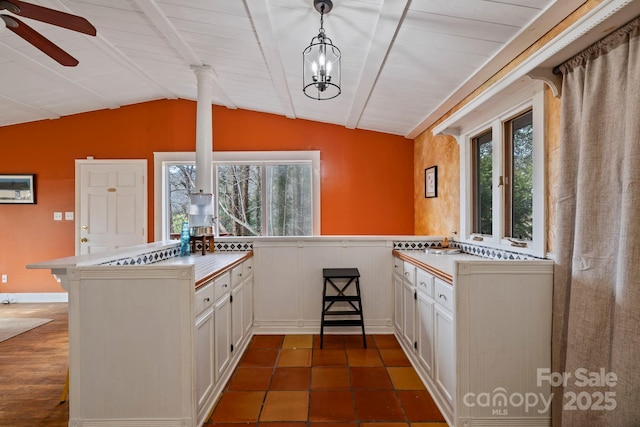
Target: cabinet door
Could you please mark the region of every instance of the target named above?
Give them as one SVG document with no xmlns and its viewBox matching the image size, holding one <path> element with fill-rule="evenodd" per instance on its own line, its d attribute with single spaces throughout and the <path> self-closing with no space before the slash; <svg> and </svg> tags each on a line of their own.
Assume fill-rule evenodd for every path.
<svg viewBox="0 0 640 427">
<path fill-rule="evenodd" d="M 449 404 L 453 407 L 453 399 L 455 387 L 455 343 L 454 326 L 452 314 L 447 310 L 436 304 L 434 313 L 435 347 L 435 354 L 436 358 L 435 365 L 435 380 L 443 394 L 447 399 Z"/>
<path fill-rule="evenodd" d="M 230 361 L 231 349 L 231 315 L 230 294 L 228 293 L 216 302 L 214 310 L 214 326 L 215 334 L 214 338 L 215 342 L 215 357 L 216 381 L 220 378 Z"/>
<path fill-rule="evenodd" d="M 393 277 L 394 299 L 394 325 L 397 333 L 399 337 L 402 337 L 404 333 L 403 328 L 403 319 L 404 315 L 403 304 L 403 281 L 402 277 L 396 276 L 394 273 Z"/>
<path fill-rule="evenodd" d="M 415 338 L 415 320 L 416 314 L 415 307 L 416 303 L 415 298 L 415 288 L 405 281 L 403 283 L 403 337 L 407 344 L 412 348 L 414 348 Z"/>
<path fill-rule="evenodd" d="M 245 280 L 244 289 L 243 319 L 244 333 L 245 337 L 248 337 L 252 327 L 253 321 L 253 276 L 251 275 Z"/>
<path fill-rule="evenodd" d="M 418 292 L 417 309 L 417 325 L 416 329 L 417 349 L 417 355 L 420 362 L 429 376 L 433 378 L 434 346 L 434 311 L 435 301 L 422 292 Z"/>
<path fill-rule="evenodd" d="M 207 400 L 215 384 L 215 378 L 214 357 L 213 353 L 214 345 L 214 309 L 211 307 L 196 319 L 195 328 L 196 368 L 196 394 L 198 413 L 198 418 L 200 419 L 200 412 Z"/>
<path fill-rule="evenodd" d="M 232 317 L 231 321 L 232 339 L 233 350 L 237 349 L 240 347 L 244 334 L 244 327 L 243 323 L 244 315 L 243 313 L 244 309 L 244 283 L 240 283 L 231 292 L 232 297 L 231 308 Z"/>
</svg>

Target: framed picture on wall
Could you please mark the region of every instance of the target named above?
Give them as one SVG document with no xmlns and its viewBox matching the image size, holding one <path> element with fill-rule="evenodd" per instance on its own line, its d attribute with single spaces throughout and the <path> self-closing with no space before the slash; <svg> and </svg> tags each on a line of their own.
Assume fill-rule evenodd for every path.
<svg viewBox="0 0 640 427">
<path fill-rule="evenodd" d="M 35 175 L 33 174 L 10 175 L 6 174 L 0 174 L 0 204 L 35 204 Z"/>
<path fill-rule="evenodd" d="M 437 197 L 437 166 L 432 166 L 425 169 L 425 198 L 432 198 Z"/>
</svg>

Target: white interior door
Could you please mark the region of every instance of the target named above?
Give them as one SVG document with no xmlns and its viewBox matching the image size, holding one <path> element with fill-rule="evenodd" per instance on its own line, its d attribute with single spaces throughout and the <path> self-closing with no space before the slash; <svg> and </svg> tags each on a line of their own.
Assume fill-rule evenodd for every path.
<svg viewBox="0 0 640 427">
<path fill-rule="evenodd" d="M 146 160 L 76 160 L 76 254 L 98 253 L 121 247 L 147 243 L 147 186 L 146 182 L 147 166 Z"/>
</svg>

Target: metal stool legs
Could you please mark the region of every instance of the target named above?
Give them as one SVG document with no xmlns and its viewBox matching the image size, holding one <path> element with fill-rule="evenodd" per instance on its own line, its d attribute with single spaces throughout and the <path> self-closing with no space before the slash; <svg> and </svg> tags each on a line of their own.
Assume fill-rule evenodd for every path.
<svg viewBox="0 0 640 427">
<path fill-rule="evenodd" d="M 320 341 L 320 348 L 323 348 L 324 330 L 325 326 L 361 326 L 362 330 L 363 342 L 364 348 L 366 348 L 366 339 L 362 306 L 359 279 L 360 275 L 357 268 L 328 268 L 323 270 L 323 303 L 321 320 Z M 348 293 L 348 289 L 354 283 L 355 293 Z M 335 283 L 338 280 L 347 280 L 344 285 Z M 337 303 L 342 303 L 340 308 L 333 306 Z"/>
</svg>

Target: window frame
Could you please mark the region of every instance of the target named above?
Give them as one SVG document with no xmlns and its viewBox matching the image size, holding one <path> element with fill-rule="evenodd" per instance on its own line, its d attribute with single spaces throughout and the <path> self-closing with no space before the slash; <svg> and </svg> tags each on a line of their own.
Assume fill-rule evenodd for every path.
<svg viewBox="0 0 640 427">
<path fill-rule="evenodd" d="M 312 172 L 312 212 L 313 217 L 312 236 L 320 236 L 320 214 L 321 210 L 320 201 L 320 184 L 321 180 L 320 167 L 320 152 L 315 150 L 301 150 L 299 151 L 243 151 L 239 152 L 229 151 L 212 153 L 212 180 L 211 187 L 215 192 L 216 187 L 215 164 L 289 164 L 297 164 L 306 163 L 311 164 Z M 196 157 L 196 152 L 154 152 L 154 236 L 156 241 L 169 239 L 168 209 L 169 205 L 167 182 L 167 168 L 168 164 L 195 163 Z M 243 238 L 252 239 L 263 236 L 243 236 Z M 214 210 L 214 215 L 217 216 L 217 203 Z M 229 238 L 237 238 L 237 236 L 229 236 Z M 264 236 L 272 238 L 277 236 Z"/>
<path fill-rule="evenodd" d="M 461 128 L 458 140 L 460 144 L 460 171 L 461 199 L 460 208 L 461 228 L 459 238 L 462 243 L 478 244 L 504 250 L 541 257 L 546 257 L 546 197 L 545 156 L 545 115 L 544 92 L 542 85 L 533 85 L 526 90 L 522 90 L 494 108 L 486 111 L 483 118 L 470 125 Z M 532 109 L 533 139 L 533 240 L 514 243 L 515 239 L 505 236 L 505 203 L 504 186 L 500 186 L 499 178 L 504 176 L 505 124 L 508 121 Z M 492 226 L 493 235 L 489 236 L 473 233 L 474 198 L 473 155 L 472 139 L 490 130 L 493 135 L 492 201 L 493 205 Z M 527 247 L 519 247 L 523 242 Z"/>
</svg>

